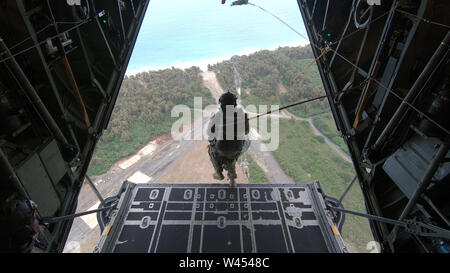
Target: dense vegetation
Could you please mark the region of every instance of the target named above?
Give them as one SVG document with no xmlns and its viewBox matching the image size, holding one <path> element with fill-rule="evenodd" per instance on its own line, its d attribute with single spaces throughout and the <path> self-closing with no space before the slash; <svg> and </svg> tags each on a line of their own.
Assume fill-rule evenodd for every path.
<svg viewBox="0 0 450 273">
<path fill-rule="evenodd" d="M 348 148 L 342 137 L 338 135 L 336 125 L 334 120 L 333 119 L 331 112 L 327 112 L 329 113 L 324 113 L 313 117 L 313 121 L 318 130 L 319 130 L 333 142 L 337 145 L 345 152 L 349 154 Z"/>
<path fill-rule="evenodd" d="M 276 51 L 262 50 L 248 56 L 238 56 L 233 58 L 237 70 L 241 79 L 241 97 L 243 105 L 259 105 L 263 104 L 272 105 L 287 105 L 298 101 L 320 96 L 325 94 L 323 89 L 318 71 L 315 64 L 305 70 L 303 69 L 313 61 L 313 56 L 310 46 L 304 47 L 281 47 Z M 235 90 L 233 62 L 229 60 L 207 67 L 211 70 L 215 72 L 220 83 L 224 88 L 228 89 Z M 322 100 L 292 108 L 288 110 L 302 117 L 307 117 L 329 111 L 329 105 L 327 100 Z"/>
<path fill-rule="evenodd" d="M 332 149 L 326 144 L 321 136 L 315 136 L 309 123 L 303 121 L 285 120 L 280 120 L 280 144 L 278 149 L 273 153 L 287 175 L 292 176 L 297 183 L 309 183 L 315 181 L 320 181 L 326 193 L 333 197 L 339 198 L 355 174 L 353 166 L 345 161 Z M 367 220 L 363 218 L 347 214 L 342 232 L 344 240 L 349 243 L 353 251 L 366 252 L 365 246 L 368 242 L 373 240 Z M 365 211 L 364 203 L 359 186 L 355 184 L 345 198 L 343 204 L 346 209 L 361 211 Z"/>
<path fill-rule="evenodd" d="M 156 71 L 145 72 L 124 78 L 118 98 L 109 124 L 98 144 L 89 169 L 89 175 L 98 175 L 104 173 L 115 161 L 136 151 L 140 146 L 162 134 L 169 133 L 173 123 L 179 117 L 171 118 L 171 110 L 176 104 L 183 104 L 193 108 L 194 96 L 202 96 L 204 106 L 215 102 L 209 91 L 203 84 L 198 66 L 183 70 L 174 68 Z"/>
<path fill-rule="evenodd" d="M 249 181 L 250 183 L 259 184 L 270 184 L 270 182 L 266 176 L 264 172 L 248 153 L 245 159 L 247 160 L 250 173 Z M 242 162 L 242 156 L 239 161 Z"/>
<path fill-rule="evenodd" d="M 124 78 L 116 105 L 113 112 L 112 119 L 109 124 L 108 129 L 104 132 L 103 141 L 107 142 L 115 138 L 119 138 L 124 141 L 130 141 L 132 137 L 128 130 L 138 121 L 146 123 L 160 123 L 170 114 L 173 107 L 178 104 L 184 104 L 193 107 L 194 100 L 194 96 L 203 96 L 203 104 L 213 102 L 210 92 L 203 84 L 202 78 L 199 74 L 201 70 L 197 67 L 192 67 L 185 70 L 175 68 L 155 71 L 144 72 Z"/>
</svg>

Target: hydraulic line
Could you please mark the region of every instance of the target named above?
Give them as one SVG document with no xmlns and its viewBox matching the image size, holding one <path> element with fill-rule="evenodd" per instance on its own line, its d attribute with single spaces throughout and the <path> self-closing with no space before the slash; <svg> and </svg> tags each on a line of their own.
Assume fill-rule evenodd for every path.
<svg viewBox="0 0 450 273">
<path fill-rule="evenodd" d="M 35 44 L 16 53 L 8 55 L 2 59 L 0 59 L 0 63 L 2 63 L 6 61 L 24 53 L 28 51 L 38 47 L 42 45 L 47 43 L 47 39 L 44 40 L 39 42 Z M 94 19 L 100 15 L 98 13 L 93 19 L 89 18 L 80 22 L 80 23 L 74 26 L 69 28 L 70 29 L 65 30 L 65 32 L 69 32 L 82 26 L 87 23 L 91 22 Z M 49 39 L 53 39 L 59 37 L 59 35 L 55 35 L 53 36 L 47 38 Z M 0 54 L 3 53 L 5 52 L 1 52 Z M 17 46 L 17 45 L 18 44 L 14 45 Z"/>
<path fill-rule="evenodd" d="M 360 121 L 368 99 L 368 95 L 371 85 L 372 81 L 370 79 L 364 88 L 362 98 L 357 110 L 356 116 L 353 124 L 353 128 L 357 127 Z M 375 65 L 374 69 L 372 73 L 371 78 L 373 78 L 377 76 L 381 63 L 380 61 L 377 61 Z"/>
<path fill-rule="evenodd" d="M 65 70 L 66 76 L 68 77 L 69 83 L 74 93 L 76 99 L 81 109 L 82 115 L 84 119 L 85 124 L 88 128 L 92 126 L 91 125 L 87 111 L 77 84 L 70 64 L 65 50 L 63 45 L 59 36 L 60 34 L 50 5 L 49 0 L 46 1 L 47 4 L 48 12 L 51 18 L 50 18 L 53 23 L 54 28 L 55 32 L 58 36 L 56 39 L 57 43 L 57 47 L 61 55 L 61 59 Z"/>
<path fill-rule="evenodd" d="M 23 89 L 29 97 L 32 102 L 36 107 L 42 116 L 46 123 L 53 133 L 55 137 L 61 145 L 66 146 L 68 145 L 68 142 L 58 125 L 49 112 L 37 93 L 35 89 L 28 79 L 27 77 L 18 63 L 7 47 L 3 39 L 0 36 L 0 49 L 6 54 L 6 58 L 4 59 L 21 82 Z"/>
</svg>

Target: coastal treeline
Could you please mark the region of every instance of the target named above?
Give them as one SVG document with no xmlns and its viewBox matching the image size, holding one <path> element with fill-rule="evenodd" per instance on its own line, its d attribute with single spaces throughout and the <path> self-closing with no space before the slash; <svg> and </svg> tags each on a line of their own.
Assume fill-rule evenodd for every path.
<svg viewBox="0 0 450 273">
<path fill-rule="evenodd" d="M 235 81 L 235 75 L 233 64 L 239 74 L 241 81 L 241 100 L 244 105 L 252 105 L 268 104 L 285 105 L 296 102 L 300 100 L 313 98 L 324 94 L 323 88 L 317 68 L 315 64 L 305 70 L 303 69 L 314 60 L 313 54 L 309 45 L 302 47 L 281 47 L 274 51 L 264 50 L 248 55 L 240 56 L 235 56 L 230 60 L 224 61 L 214 65 L 210 65 L 208 69 L 215 72 L 220 84 L 226 89 L 236 90 Z M 326 100 L 322 100 L 290 109 L 290 111 L 300 116 L 306 117 L 329 111 L 329 105 Z"/>
<path fill-rule="evenodd" d="M 193 107 L 195 96 L 202 97 L 204 105 L 213 104 L 214 100 L 209 90 L 205 87 L 198 67 L 192 67 L 184 70 L 173 68 L 139 73 L 131 76 L 125 76 L 110 121 L 97 146 L 88 171 L 89 175 L 98 175 L 106 172 L 114 162 L 135 152 L 141 146 L 151 140 L 163 134 L 170 133 L 171 126 L 179 117 L 171 118 L 171 110 L 176 105 L 181 104 Z"/>
<path fill-rule="evenodd" d="M 183 104 L 193 108 L 194 96 L 202 96 L 204 103 L 212 103 L 212 98 L 210 92 L 203 84 L 202 78 L 198 67 L 192 67 L 185 70 L 174 68 L 170 69 L 155 71 L 144 72 L 129 76 L 125 76 L 120 91 L 112 116 L 108 129 L 104 131 L 102 141 L 108 142 L 115 138 L 119 138 L 124 141 L 129 141 L 133 137 L 129 131 L 137 122 L 152 123 L 159 123 L 166 119 L 170 116 L 172 108 L 178 104 Z"/>
</svg>

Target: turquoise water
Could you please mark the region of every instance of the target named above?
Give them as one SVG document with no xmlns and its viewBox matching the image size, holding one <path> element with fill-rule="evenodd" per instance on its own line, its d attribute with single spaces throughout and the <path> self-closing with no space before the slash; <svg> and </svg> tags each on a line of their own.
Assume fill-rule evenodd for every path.
<svg viewBox="0 0 450 273">
<path fill-rule="evenodd" d="M 254 51 L 258 49 L 266 49 L 275 48 L 282 45 L 291 45 L 304 39 L 277 20 L 256 7 L 252 6 L 230 6 L 232 1 L 228 0 L 226 4 L 222 5 L 220 0 L 151 0 L 145 17 L 128 67 L 127 74 L 143 70 L 170 66 L 176 64 L 190 62 L 197 62 Z M 281 18 L 299 32 L 307 36 L 296 0 L 254 0 L 250 2 L 260 6 Z"/>
</svg>

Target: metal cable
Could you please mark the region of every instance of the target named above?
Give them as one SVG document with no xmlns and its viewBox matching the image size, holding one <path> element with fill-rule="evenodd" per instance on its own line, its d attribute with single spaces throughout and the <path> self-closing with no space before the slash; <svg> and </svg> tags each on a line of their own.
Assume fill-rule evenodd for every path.
<svg viewBox="0 0 450 273">
<path fill-rule="evenodd" d="M 376 79 L 371 76 L 368 76 L 367 80 L 372 80 L 385 90 L 393 95 L 408 106 L 420 114 L 431 122 L 442 130 L 447 134 L 450 134 L 449 131 L 437 122 L 417 108 L 404 100 L 401 96 L 397 94 L 391 89 L 385 86 L 380 82 Z M 337 56 L 341 57 L 341 58 L 354 67 L 358 69 L 362 69 L 361 68 L 354 64 L 346 58 L 337 52 L 332 49 L 330 50 L 334 52 L 335 52 Z"/>
<path fill-rule="evenodd" d="M 45 217 L 40 220 L 40 223 L 45 225 L 54 223 L 62 221 L 74 219 L 74 218 L 82 216 L 89 214 L 100 212 L 107 210 L 114 209 L 115 207 L 115 205 L 111 205 L 111 206 L 101 208 L 79 213 L 77 213 L 69 215 L 54 217 Z"/>
<path fill-rule="evenodd" d="M 427 23 L 436 25 L 441 26 L 446 28 L 450 28 L 450 26 L 437 22 L 427 19 L 420 17 L 412 13 L 396 8 L 395 11 L 412 16 L 413 16 L 418 19 L 422 21 Z"/>
<path fill-rule="evenodd" d="M 374 19 L 373 19 L 369 22 L 365 28 L 362 28 L 348 34 L 342 37 L 338 40 L 330 44 L 331 45 L 337 44 L 338 42 L 342 40 L 342 41 L 359 32 L 366 29 L 366 28 L 388 14 L 389 14 L 390 11 L 386 11 L 386 12 Z"/>
<path fill-rule="evenodd" d="M 430 117 L 409 103 L 405 102 L 406 105 L 414 110 L 420 114 L 442 130 L 447 134 L 450 134 L 448 130 Z M 259 8 L 277 19 L 296 33 L 305 39 L 310 40 L 306 36 L 302 34 L 293 28 L 288 24 L 277 16 L 263 8 L 257 5 L 253 4 L 249 2 L 248 4 Z M 405 100 L 394 92 L 394 91 L 387 87 L 371 76 L 369 75 L 366 80 L 371 80 L 391 94 L 395 97 L 402 101 Z M 362 70 L 362 68 L 356 65 L 333 49 L 329 47 L 330 51 L 334 52 L 337 56 L 341 58 L 348 63 L 359 70 Z M 310 41 L 311 46 L 312 45 L 321 51 L 324 49 Z M 332 44 L 332 43 L 327 46 Z M 305 101 L 308 102 L 310 101 Z"/>
<path fill-rule="evenodd" d="M 280 108 L 263 113 L 253 117 L 249 118 L 249 120 L 261 117 L 262 116 L 267 115 L 275 111 L 276 112 L 278 112 L 282 110 L 310 102 L 328 97 L 332 97 L 336 96 L 340 94 L 349 92 L 357 88 L 361 88 L 361 85 L 366 82 L 364 80 L 360 85 L 354 86 L 348 89 L 339 91 L 340 92 L 332 93 L 334 94 L 325 95 L 313 98 L 301 101 L 288 105 L 284 106 Z"/>
<path fill-rule="evenodd" d="M 41 45 L 46 43 L 48 39 L 53 39 L 59 37 L 59 35 L 56 35 L 52 36 L 43 41 L 39 42 L 36 44 L 18 52 L 9 57 L 4 58 L 0 60 L 0 64 L 12 58 L 24 53 Z M 92 18 L 85 19 L 75 26 L 72 27 L 64 31 L 64 32 L 68 32 L 80 27 L 85 24 L 91 21 L 95 18 L 99 16 L 100 15 L 97 15 Z M 0 55 L 1 55 L 5 52 L 1 52 Z M 25 41 L 23 41 L 19 43 L 23 43 Z M 18 44 L 14 45 L 17 46 Z"/>
<path fill-rule="evenodd" d="M 338 201 L 339 203 L 340 204 L 341 204 L 346 195 L 349 191 L 353 185 L 357 178 L 357 175 L 355 175 L 351 182 L 346 188 L 341 196 Z"/>
<path fill-rule="evenodd" d="M 29 37 L 25 39 L 20 42 L 19 42 L 13 46 L 12 45 L 9 49 L 10 51 L 14 49 L 16 47 L 22 44 L 31 39 L 31 36 L 29 36 Z M 37 37 L 37 35 L 38 35 L 45 30 L 51 26 L 53 25 L 51 24 L 50 24 L 46 26 L 41 29 L 35 33 Z"/>
</svg>

